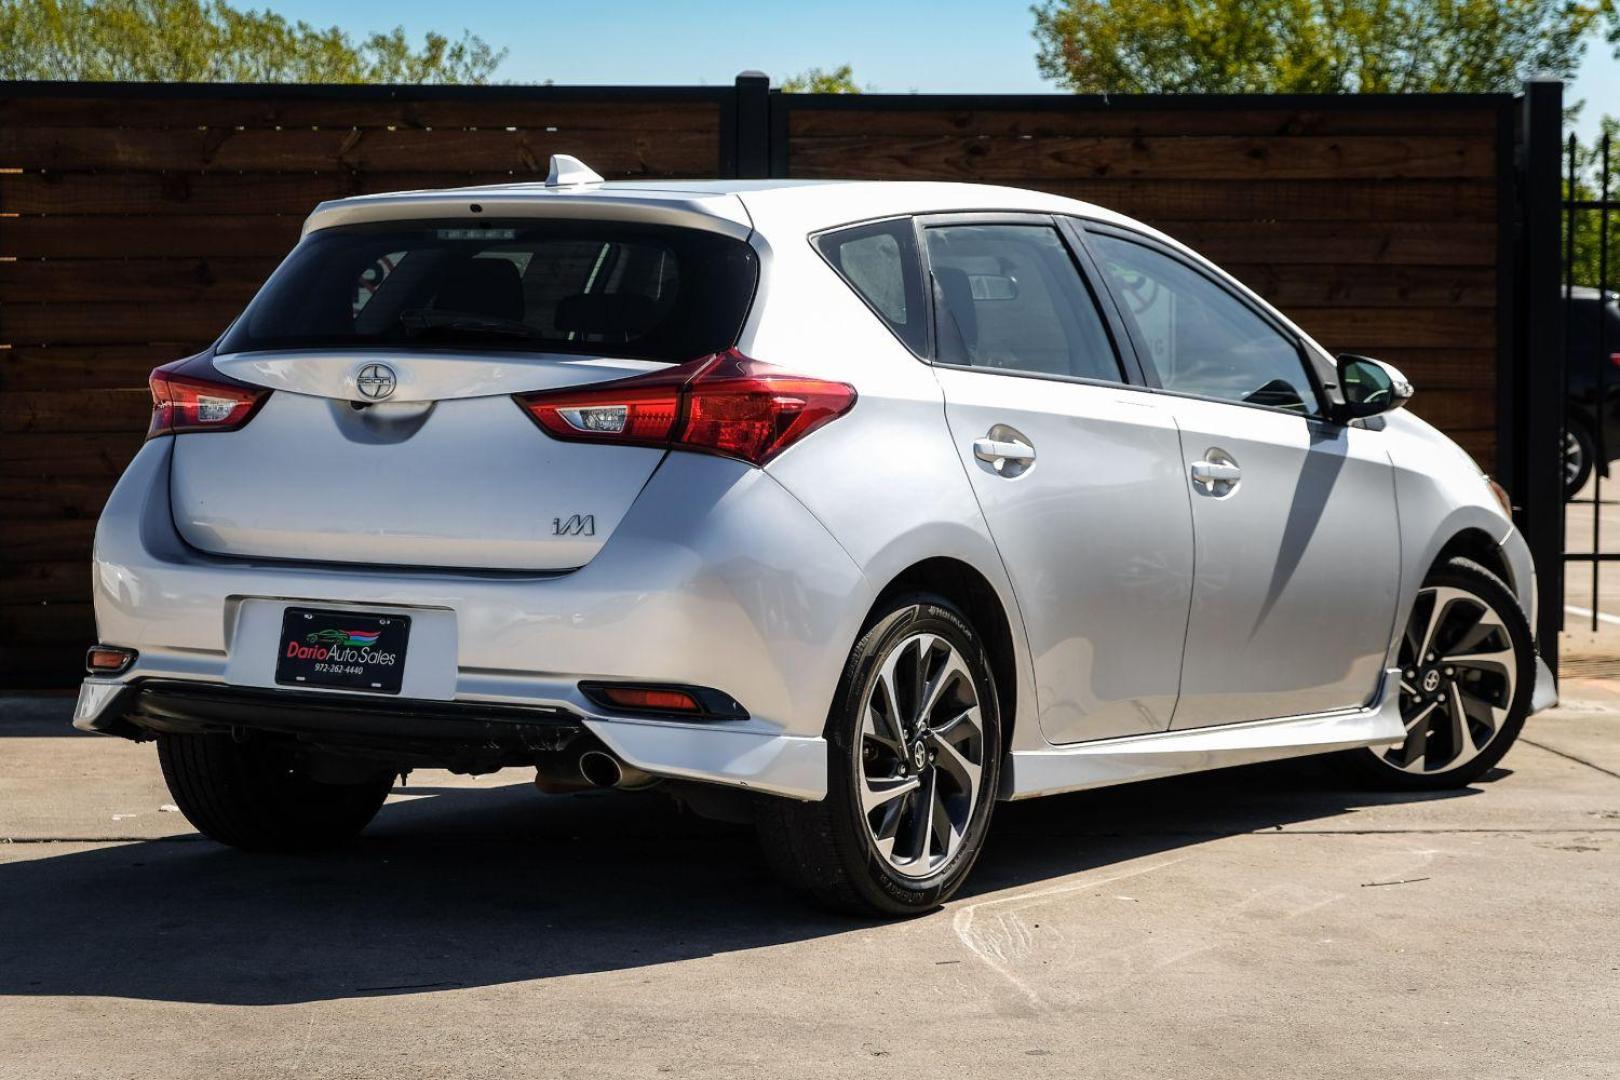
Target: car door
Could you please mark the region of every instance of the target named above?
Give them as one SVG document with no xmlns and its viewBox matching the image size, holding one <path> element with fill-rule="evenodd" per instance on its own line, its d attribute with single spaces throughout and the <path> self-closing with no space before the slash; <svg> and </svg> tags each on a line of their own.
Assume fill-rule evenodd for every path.
<svg viewBox="0 0 1620 1080">
<path fill-rule="evenodd" d="M 1358 707 L 1376 693 L 1393 628 L 1399 583 L 1399 552 L 1393 474 L 1378 431 L 1325 420 L 1322 396 L 1299 337 L 1202 264 L 1136 233 L 1087 225 L 1084 242 L 1129 332 L 1147 377 L 1158 385 L 1180 431 L 1184 482 L 1191 497 L 1196 568 L 1179 697 L 1172 728 L 1181 729 Z"/>
<path fill-rule="evenodd" d="M 1117 340 L 1123 328 L 1110 322 L 1076 266 L 1075 253 L 1051 217 L 1001 216 L 923 218 L 920 226 L 933 289 L 935 360 L 950 431 L 1012 582 L 1033 661 L 1039 722 L 1048 740 L 1060 743 L 1163 731 L 1173 715 L 1192 580 L 1192 529 L 1175 424 L 1164 399 L 1126 385 Z"/>
</svg>

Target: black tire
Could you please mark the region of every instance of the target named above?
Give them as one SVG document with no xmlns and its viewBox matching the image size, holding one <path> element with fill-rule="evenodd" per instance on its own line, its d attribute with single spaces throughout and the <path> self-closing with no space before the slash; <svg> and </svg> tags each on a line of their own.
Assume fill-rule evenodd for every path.
<svg viewBox="0 0 1620 1080">
<path fill-rule="evenodd" d="M 1503 657 L 1500 671 L 1484 671 L 1459 665 L 1451 669 L 1462 673 L 1458 680 L 1473 680 L 1475 707 L 1486 696 L 1506 712 L 1475 756 L 1453 767 L 1445 767 L 1445 754 L 1457 752 L 1457 737 L 1448 712 L 1435 716 L 1431 724 L 1414 726 L 1406 744 L 1394 749 L 1359 749 L 1339 756 L 1354 776 L 1381 788 L 1412 791 L 1449 789 L 1465 786 L 1495 767 L 1517 739 L 1528 715 L 1536 674 L 1533 640 L 1528 620 L 1511 590 L 1493 573 L 1472 560 L 1458 557 L 1436 566 L 1425 580 L 1403 636 L 1399 654 L 1403 672 L 1402 715 L 1409 723 L 1427 704 L 1421 693 L 1429 670 L 1438 672 L 1442 685 L 1436 688 L 1435 709 L 1449 708 L 1446 685 L 1444 643 L 1437 650 L 1439 668 L 1413 657 L 1414 629 L 1427 622 L 1434 603 L 1425 611 L 1422 598 L 1432 589 L 1460 590 L 1489 606 L 1499 619 L 1501 628 L 1479 646 L 1468 646 L 1469 653 L 1510 643 L 1512 658 Z M 1432 737 L 1438 742 L 1424 754 L 1424 769 L 1434 759 L 1435 771 L 1407 772 L 1392 762 L 1392 755 L 1407 757 L 1420 737 L 1425 748 Z M 1459 616 L 1466 621 L 1473 609 L 1466 603 L 1459 605 Z M 1514 679 L 1510 695 L 1504 680 L 1510 670 Z M 1445 732 L 1437 735 L 1435 724 L 1446 724 Z M 1408 693 L 1408 676 L 1418 683 Z M 1477 741 L 1471 721 L 1468 738 Z M 1434 632 L 1437 639 L 1446 631 L 1444 625 Z"/>
<path fill-rule="evenodd" d="M 282 748 L 260 740 L 238 741 L 225 734 L 187 735 L 165 734 L 158 738 L 158 754 L 165 781 L 180 810 L 201 833 L 223 844 L 247 850 L 293 852 L 332 847 L 353 839 L 373 819 L 392 787 L 392 774 L 382 774 L 363 782 L 332 784 L 315 781 L 302 774 Z"/>
<path fill-rule="evenodd" d="M 767 859 L 787 883 L 826 908 L 857 915 L 902 916 L 929 912 L 956 893 L 974 865 L 988 830 L 998 788 L 1002 747 L 1000 714 L 993 675 L 979 636 L 957 608 L 939 595 L 910 595 L 886 604 L 852 650 L 836 693 L 825 731 L 829 749 L 829 793 L 825 800 L 813 803 L 772 797 L 762 797 L 754 818 Z M 865 784 L 861 761 L 871 741 L 861 734 L 864 709 L 890 651 L 906 648 L 919 634 L 936 635 L 957 652 L 970 676 L 980 721 L 976 739 L 980 770 L 977 793 L 967 799 L 964 827 L 954 853 L 940 852 L 941 864 L 921 877 L 899 873 L 881 853 L 860 803 Z M 918 828 L 925 863 L 932 858 L 930 829 Z M 930 757 L 928 766 L 915 772 L 920 786 L 935 768 Z M 937 766 L 945 784 L 953 782 L 944 766 Z M 925 725 L 916 742 L 930 738 Z"/>
<path fill-rule="evenodd" d="M 1573 498 L 1588 482 L 1593 472 L 1597 454 L 1595 441 L 1587 425 L 1573 416 L 1566 419 L 1567 440 L 1564 450 L 1564 496 L 1567 501 Z"/>
</svg>

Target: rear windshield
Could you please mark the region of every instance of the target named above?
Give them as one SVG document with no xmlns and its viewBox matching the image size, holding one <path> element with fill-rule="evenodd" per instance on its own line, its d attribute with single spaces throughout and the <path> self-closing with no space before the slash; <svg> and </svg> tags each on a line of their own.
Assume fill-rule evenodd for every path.
<svg viewBox="0 0 1620 1080">
<path fill-rule="evenodd" d="M 304 238 L 221 341 L 219 352 L 320 348 L 471 349 L 600 354 L 677 363 L 733 346 L 755 289 L 758 261 L 743 241 L 700 230 L 609 222 L 529 221 L 376 223 L 319 230 Z"/>
</svg>

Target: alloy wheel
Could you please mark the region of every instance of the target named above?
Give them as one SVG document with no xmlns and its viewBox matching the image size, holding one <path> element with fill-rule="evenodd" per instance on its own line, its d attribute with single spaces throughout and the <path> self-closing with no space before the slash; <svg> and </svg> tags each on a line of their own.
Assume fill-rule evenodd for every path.
<svg viewBox="0 0 1620 1080">
<path fill-rule="evenodd" d="M 950 862 L 960 848 L 982 794 L 985 743 L 982 712 L 975 680 L 960 653 L 946 638 L 922 632 L 901 640 L 883 660 L 862 709 L 858 747 L 860 813 L 877 852 L 897 874 L 911 878 L 928 877 Z"/>
<path fill-rule="evenodd" d="M 1518 666 L 1515 645 L 1501 614 L 1485 600 L 1467 589 L 1438 585 L 1420 591 L 1401 644 L 1400 710 L 1406 730 L 1406 741 L 1382 754 L 1386 763 L 1407 773 L 1438 774 L 1463 766 L 1486 750 L 1502 730 L 1514 698 Z"/>
<path fill-rule="evenodd" d="M 1566 490 L 1573 491 L 1583 477 L 1586 467 L 1586 452 L 1579 436 L 1574 432 L 1566 429 L 1564 433 L 1563 464 Z"/>
</svg>

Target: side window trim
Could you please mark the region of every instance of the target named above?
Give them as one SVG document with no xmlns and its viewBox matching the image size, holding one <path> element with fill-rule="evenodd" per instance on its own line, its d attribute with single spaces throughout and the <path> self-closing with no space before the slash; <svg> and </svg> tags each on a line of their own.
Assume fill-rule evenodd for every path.
<svg viewBox="0 0 1620 1080">
<path fill-rule="evenodd" d="M 1145 363 L 1135 334 L 1119 308 L 1114 294 L 1084 240 L 1085 220 L 1067 215 L 1059 215 L 1057 221 L 1085 282 L 1090 290 L 1113 338 L 1128 384 L 1138 389 L 1162 390 L 1155 372 Z"/>
<path fill-rule="evenodd" d="M 929 352 L 926 359 L 932 366 L 1011 377 L 1119 388 L 1132 388 L 1141 373 L 1133 342 L 1124 337 L 1111 309 L 1112 300 L 1107 293 L 1099 291 L 1097 279 L 1088 273 L 1089 256 L 1059 216 L 1046 213 L 1000 211 L 947 211 L 913 215 L 918 252 L 923 268 L 923 281 L 927 314 Z M 929 228 L 964 225 L 1033 225 L 1054 228 L 1067 252 L 1084 289 L 1090 292 L 1121 370 L 1120 380 L 1105 380 L 1076 376 L 945 363 L 939 359 L 937 337 L 938 301 L 926 234 Z"/>
<path fill-rule="evenodd" d="M 1331 412 L 1318 372 L 1308 356 L 1305 343 L 1289 328 L 1278 322 L 1273 315 L 1230 286 L 1222 277 L 1152 237 L 1131 229 L 1086 218 L 1071 218 L 1093 266 L 1096 260 L 1086 243 L 1086 236 L 1092 233 L 1111 236 L 1145 247 L 1203 278 L 1220 292 L 1259 318 L 1290 345 L 1312 391 L 1317 409 L 1317 415 L 1301 415 L 1301 419 L 1310 422 L 1324 422 Z M 1123 319 L 1116 291 L 1105 275 L 1099 273 L 1117 313 L 1127 324 L 1126 329 L 1150 388 L 1159 393 L 1272 412 L 1286 412 L 1273 406 L 1233 400 L 1209 395 L 1164 388 L 1156 373 L 1141 357 L 1147 354 L 1147 345 L 1139 336 L 1139 327 Z"/>
<path fill-rule="evenodd" d="M 811 233 L 807 239 L 813 251 L 900 344 L 917 359 L 925 363 L 932 363 L 934 344 L 932 293 L 930 277 L 921 247 L 922 236 L 916 225 L 916 215 L 893 214 L 874 218 L 843 223 Z M 918 277 L 921 295 L 919 306 L 923 319 L 920 351 L 902 335 L 884 314 L 857 288 L 846 278 L 842 270 L 822 247 L 821 240 L 847 231 L 890 223 L 910 223 L 913 242 L 910 264 L 912 270 Z M 905 261 L 907 254 L 902 248 L 901 257 Z"/>
</svg>

